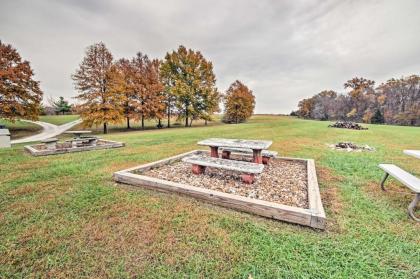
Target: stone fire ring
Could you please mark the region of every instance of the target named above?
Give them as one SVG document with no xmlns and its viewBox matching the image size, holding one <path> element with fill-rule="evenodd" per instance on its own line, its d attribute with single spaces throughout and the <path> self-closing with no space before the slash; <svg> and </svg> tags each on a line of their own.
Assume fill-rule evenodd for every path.
<svg viewBox="0 0 420 279">
<path fill-rule="evenodd" d="M 309 204 L 309 208 L 302 208 L 256 199 L 241 196 L 173 182 L 133 173 L 143 173 L 151 169 L 179 161 L 184 157 L 195 154 L 210 153 L 207 151 L 196 150 L 158 161 L 115 172 L 112 178 L 117 182 L 159 191 L 162 192 L 176 193 L 188 196 L 214 204 L 270 218 L 320 229 L 325 229 L 326 221 L 326 217 L 321 200 L 317 179 L 314 160 L 312 159 L 306 159 L 282 157 L 274 157 L 279 159 L 300 161 L 306 162 L 307 166 L 307 183 L 308 187 L 307 191 Z"/>
</svg>

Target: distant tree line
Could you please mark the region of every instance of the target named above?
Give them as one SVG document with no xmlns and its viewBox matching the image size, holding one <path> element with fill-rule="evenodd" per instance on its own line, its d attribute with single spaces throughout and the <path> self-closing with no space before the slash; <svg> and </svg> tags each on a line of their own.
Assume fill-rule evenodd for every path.
<svg viewBox="0 0 420 279">
<path fill-rule="evenodd" d="M 223 97 L 216 87 L 216 81 L 212 63 L 204 58 L 201 52 L 192 50 L 181 46 L 176 50 L 166 54 L 163 60 L 151 59 L 146 55 L 140 52 L 130 59 L 124 58 L 115 61 L 111 53 L 106 47 L 104 43 L 97 43 L 87 48 L 86 54 L 78 69 L 72 77 L 75 83 L 75 87 L 79 94 L 75 98 L 80 102 L 76 107 L 86 126 L 103 125 L 103 132 L 107 133 L 109 123 L 121 123 L 125 118 L 127 129 L 131 127 L 130 120 L 140 121 L 142 129 L 144 129 L 146 119 L 157 119 L 159 128 L 163 127 L 162 120 L 166 117 L 167 127 L 171 127 L 171 118 L 175 116 L 179 119 L 184 119 L 186 128 L 190 126 L 194 120 L 212 121 L 214 113 L 221 111 L 219 105 Z M 251 110 L 237 118 L 242 122 L 252 114 L 255 101 L 253 97 L 251 106 L 240 106 L 241 110 Z M 227 96 L 231 95 L 233 86 L 238 83 L 245 87 L 250 92 L 242 83 L 236 81 L 227 92 Z M 229 113 L 231 106 L 227 106 L 225 113 Z M 241 94 L 237 98 L 243 98 Z"/>
<path fill-rule="evenodd" d="M 340 94 L 331 90 L 325 90 L 317 94 L 310 98 L 301 100 L 298 105 L 298 110 L 291 114 L 303 118 L 323 120 L 347 120 L 368 123 L 379 123 L 420 126 L 420 75 L 413 75 L 408 77 L 404 77 L 397 79 L 392 78 L 376 87 L 374 81 L 357 77 L 347 81 L 343 88 L 351 90 L 346 94 Z"/>
<path fill-rule="evenodd" d="M 0 41 L 0 117 L 13 121 L 20 118 L 36 120 L 41 113 L 47 114 L 64 114 L 72 112 L 80 113 L 84 126 L 103 125 L 104 133 L 108 132 L 108 124 L 125 122 L 129 129 L 131 120 L 139 121 L 143 130 L 147 119 L 155 119 L 159 128 L 163 127 L 162 120 L 166 118 L 166 125 L 170 128 L 172 117 L 185 120 L 185 126 L 191 126 L 194 120 L 212 121 L 214 114 L 220 111 L 219 103 L 224 99 L 225 113 L 224 121 L 230 123 L 239 123 L 244 121 L 252 115 L 255 105 L 255 98 L 249 88 L 240 81 L 235 81 L 224 95 L 218 91 L 212 62 L 208 61 L 200 52 L 180 46 L 176 51 L 168 52 L 163 60 L 151 59 L 146 55 L 140 52 L 130 59 L 122 58 L 116 61 L 104 43 L 96 43 L 87 48 L 85 56 L 76 71 L 72 76 L 77 92 L 77 105 L 71 105 L 62 96 L 57 100 L 49 98 L 50 106 L 42 106 L 43 93 L 40 88 L 39 81 L 34 80 L 34 73 L 28 61 L 22 59 L 17 51 L 9 44 L 5 44 Z"/>
</svg>

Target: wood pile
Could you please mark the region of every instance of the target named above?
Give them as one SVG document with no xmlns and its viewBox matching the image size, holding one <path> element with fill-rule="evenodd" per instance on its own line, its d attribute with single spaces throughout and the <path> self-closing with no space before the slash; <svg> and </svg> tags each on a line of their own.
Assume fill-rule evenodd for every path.
<svg viewBox="0 0 420 279">
<path fill-rule="evenodd" d="M 367 130 L 368 128 L 363 127 L 360 125 L 354 122 L 348 121 L 337 121 L 337 122 L 333 124 L 328 126 L 328 127 L 339 128 L 347 129 L 362 130 Z"/>
</svg>

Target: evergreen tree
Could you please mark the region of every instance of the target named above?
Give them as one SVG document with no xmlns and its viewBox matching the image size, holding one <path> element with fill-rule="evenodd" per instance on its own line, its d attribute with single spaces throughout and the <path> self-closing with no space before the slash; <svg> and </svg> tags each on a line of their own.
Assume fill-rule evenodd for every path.
<svg viewBox="0 0 420 279">
<path fill-rule="evenodd" d="M 377 109 L 374 115 L 372 116 L 371 121 L 372 124 L 383 124 L 384 122 L 384 117 L 380 110 L 381 109 Z"/>
<path fill-rule="evenodd" d="M 65 113 L 70 111 L 72 107 L 73 106 L 69 105 L 68 101 L 65 101 L 63 96 L 62 98 L 60 95 L 59 100 L 53 102 L 53 106 L 56 113 L 59 114 L 61 114 L 60 113 L 64 115 Z"/>
</svg>

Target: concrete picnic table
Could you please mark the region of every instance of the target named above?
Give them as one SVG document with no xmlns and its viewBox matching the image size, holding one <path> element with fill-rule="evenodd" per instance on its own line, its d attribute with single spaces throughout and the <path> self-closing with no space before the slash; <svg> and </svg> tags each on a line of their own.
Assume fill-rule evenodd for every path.
<svg viewBox="0 0 420 279">
<path fill-rule="evenodd" d="M 85 130 L 81 130 L 79 131 L 67 131 L 63 133 L 68 134 L 72 134 L 74 135 L 76 139 L 80 139 L 82 134 L 89 134 L 93 132 Z"/>
<path fill-rule="evenodd" d="M 420 150 L 404 150 L 403 153 L 407 155 L 412 156 L 416 158 L 420 159 Z"/>
<path fill-rule="evenodd" d="M 236 139 L 214 138 L 210 138 L 198 142 L 199 145 L 209 146 L 211 150 L 211 157 L 218 157 L 218 148 L 221 147 L 242 148 L 253 149 L 253 162 L 256 163 L 262 164 L 262 156 L 261 152 L 269 147 L 272 143 L 272 141 L 262 140 L 252 140 Z"/>
</svg>

